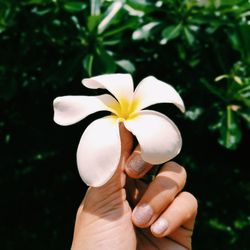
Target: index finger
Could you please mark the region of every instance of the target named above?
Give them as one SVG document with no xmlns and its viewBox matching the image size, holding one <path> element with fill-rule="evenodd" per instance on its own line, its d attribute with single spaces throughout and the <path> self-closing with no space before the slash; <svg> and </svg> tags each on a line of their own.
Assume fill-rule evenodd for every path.
<svg viewBox="0 0 250 250">
<path fill-rule="evenodd" d="M 126 162 L 125 167 L 125 171 L 129 177 L 136 179 L 143 177 L 153 166 L 152 164 L 146 162 L 142 159 L 141 154 L 140 145 L 138 145 L 130 156 Z"/>
</svg>

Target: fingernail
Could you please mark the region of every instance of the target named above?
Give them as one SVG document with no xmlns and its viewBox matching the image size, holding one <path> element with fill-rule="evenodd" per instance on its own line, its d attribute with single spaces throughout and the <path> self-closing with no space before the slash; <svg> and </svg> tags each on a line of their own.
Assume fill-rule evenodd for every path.
<svg viewBox="0 0 250 250">
<path fill-rule="evenodd" d="M 127 168 L 128 168 L 135 172 L 139 174 L 140 173 L 144 170 L 145 161 L 144 161 L 140 155 L 141 154 L 136 154 L 127 164 Z"/>
<path fill-rule="evenodd" d="M 168 222 L 167 220 L 163 218 L 159 218 L 151 227 L 152 232 L 156 233 L 157 234 L 161 234 L 167 230 L 168 228 Z"/>
<path fill-rule="evenodd" d="M 133 217 L 136 224 L 137 225 L 144 225 L 148 223 L 152 217 L 153 215 L 153 209 L 147 204 L 143 204 L 138 207 L 136 207 L 133 213 Z"/>
</svg>

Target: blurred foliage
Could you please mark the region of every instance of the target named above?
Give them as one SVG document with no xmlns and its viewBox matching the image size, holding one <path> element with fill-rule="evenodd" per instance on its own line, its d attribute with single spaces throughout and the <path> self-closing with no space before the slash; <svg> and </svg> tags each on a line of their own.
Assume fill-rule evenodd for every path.
<svg viewBox="0 0 250 250">
<path fill-rule="evenodd" d="M 186 166 L 189 174 L 187 189 L 196 195 L 199 200 L 200 208 L 194 239 L 194 249 L 250 249 L 250 185 L 248 163 L 250 116 L 250 2 L 246 0 L 119 0 L 115 1 L 101 0 L 83 1 L 77 0 L 0 0 L 0 134 L 1 156 L 0 178 L 2 205 L 0 232 L 2 249 L 69 249 L 72 236 L 75 212 L 85 189 L 78 175 L 75 164 L 75 152 L 81 132 L 94 117 L 89 117 L 86 121 L 68 128 L 62 128 L 53 124 L 52 100 L 58 95 L 71 94 L 90 94 L 80 83 L 80 79 L 94 75 L 116 72 L 132 72 L 136 82 L 148 75 L 152 75 L 175 86 L 181 94 L 185 102 L 187 110 L 184 116 L 180 114 L 166 105 L 156 107 L 170 116 L 174 116 L 184 138 L 184 147 L 177 160 Z"/>
</svg>

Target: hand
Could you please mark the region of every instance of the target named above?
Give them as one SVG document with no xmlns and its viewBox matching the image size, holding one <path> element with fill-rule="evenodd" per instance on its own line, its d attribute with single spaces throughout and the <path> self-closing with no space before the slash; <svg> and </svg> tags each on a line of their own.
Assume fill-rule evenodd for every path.
<svg viewBox="0 0 250 250">
<path fill-rule="evenodd" d="M 187 192 L 181 192 L 185 184 L 186 178 L 186 173 L 184 168 L 174 162 L 165 163 L 154 180 L 148 185 L 138 179 L 148 172 L 152 167 L 150 164 L 143 162 L 138 148 L 130 155 L 131 146 L 132 142 L 131 135 L 121 126 L 122 155 L 119 167 L 110 181 L 103 186 L 98 188 L 89 188 L 82 203 L 79 208 L 77 213 L 73 241 L 72 246 L 72 250 L 110 250 L 114 249 L 119 250 L 130 250 L 165 249 L 169 250 L 182 249 L 191 249 L 191 238 L 195 219 L 197 212 L 197 202 L 193 195 Z M 130 178 L 126 178 L 126 173 Z"/>
</svg>

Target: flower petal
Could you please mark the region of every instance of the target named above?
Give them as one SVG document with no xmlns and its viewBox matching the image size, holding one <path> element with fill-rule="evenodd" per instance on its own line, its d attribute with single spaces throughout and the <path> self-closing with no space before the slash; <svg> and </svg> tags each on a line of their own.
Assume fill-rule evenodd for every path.
<svg viewBox="0 0 250 250">
<path fill-rule="evenodd" d="M 171 103 L 175 104 L 183 113 L 185 109 L 183 101 L 177 91 L 170 85 L 166 83 L 159 80 L 152 76 L 148 77 L 144 78 L 138 85 L 135 90 L 134 97 L 134 99 L 138 101 L 137 111 L 154 104 L 161 103 Z"/>
<path fill-rule="evenodd" d="M 119 102 L 120 102 L 125 99 L 130 101 L 132 99 L 133 95 L 133 89 L 134 91 L 133 84 L 133 80 L 130 74 L 105 74 L 107 75 L 102 75 L 82 80 L 83 85 L 88 88 L 95 89 L 100 88 L 104 88 L 106 89 L 116 97 Z"/>
<path fill-rule="evenodd" d="M 106 94 L 98 96 L 68 96 L 58 97 L 54 100 L 53 104 L 54 108 L 54 120 L 57 124 L 62 125 L 70 125 L 75 123 L 79 121 L 89 115 L 98 111 L 109 111 L 113 112 L 113 110 L 109 107 L 111 103 L 118 103 L 111 95 Z"/>
<path fill-rule="evenodd" d="M 86 184 L 90 186 L 97 187 L 102 185 L 106 183 L 113 175 L 117 169 L 120 158 L 121 152 L 121 145 L 119 131 L 119 125 L 118 121 L 110 116 L 108 116 L 103 118 L 96 120 L 90 124 L 84 132 L 81 138 L 77 151 L 77 163 L 79 172 L 81 177 Z"/>
<path fill-rule="evenodd" d="M 137 116 L 130 120 L 125 121 L 124 124 L 127 129 L 135 135 L 141 147 L 142 157 L 146 162 L 153 164 L 159 164 L 167 161 L 175 157 L 180 151 L 182 144 L 182 139 L 179 131 L 175 124 L 167 117 L 159 112 L 148 110 L 144 110 L 139 112 Z"/>
</svg>

